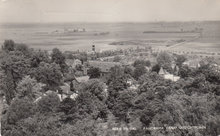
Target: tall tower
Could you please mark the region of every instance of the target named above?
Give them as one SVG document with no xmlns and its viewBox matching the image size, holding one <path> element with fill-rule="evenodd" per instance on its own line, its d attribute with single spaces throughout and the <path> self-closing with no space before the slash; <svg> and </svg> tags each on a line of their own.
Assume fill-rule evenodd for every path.
<svg viewBox="0 0 220 136">
<path fill-rule="evenodd" d="M 92 51 L 95 52 L 95 45 L 92 45 Z"/>
<path fill-rule="evenodd" d="M 91 58 L 92 60 L 96 60 L 97 55 L 96 57 L 95 45 L 92 45 L 92 51 Z"/>
</svg>

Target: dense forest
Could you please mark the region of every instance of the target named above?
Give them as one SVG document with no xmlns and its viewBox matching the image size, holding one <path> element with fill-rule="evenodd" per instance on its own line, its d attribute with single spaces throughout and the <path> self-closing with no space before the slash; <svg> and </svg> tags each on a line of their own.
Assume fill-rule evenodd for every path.
<svg viewBox="0 0 220 136">
<path fill-rule="evenodd" d="M 104 81 L 93 74 L 87 82 L 81 83 L 74 89 L 78 91 L 78 97 L 74 100 L 68 97 L 61 102 L 55 91 L 64 83 L 65 75 L 69 72 L 65 60 L 65 55 L 58 49 L 53 49 L 51 56 L 46 51 L 38 50 L 34 50 L 23 44 L 17 44 L 10 40 L 6 40 L 0 53 L 0 90 L 6 101 L 2 117 L 2 135 L 5 136 L 115 136 L 113 135 L 122 136 L 216 136 L 220 134 L 220 73 L 212 65 L 213 61 L 206 61 L 198 68 L 192 68 L 182 65 L 183 58 L 177 56 L 177 61 L 180 68 L 178 75 L 182 78 L 176 82 L 165 79 L 158 75 L 159 65 L 162 65 L 169 70 L 169 62 L 160 57 L 170 58 L 158 55 L 158 63 L 153 67 L 151 71 L 146 71 L 144 66 L 149 65 L 149 62 L 135 61 L 134 68 L 119 66 L 113 67 Z M 139 85 L 137 89 L 132 89 L 127 82 L 131 78 Z M 205 126 L 205 129 L 180 129 L 181 126 Z M 42 96 L 40 100 L 36 101 L 36 99 L 50 89 L 51 93 Z M 143 129 L 152 127 L 161 127 L 162 129 L 155 130 Z M 167 129 L 167 126 L 176 126 L 176 129 Z M 104 89 L 107 84 L 107 91 Z M 122 128 L 129 128 L 128 130 Z"/>
</svg>

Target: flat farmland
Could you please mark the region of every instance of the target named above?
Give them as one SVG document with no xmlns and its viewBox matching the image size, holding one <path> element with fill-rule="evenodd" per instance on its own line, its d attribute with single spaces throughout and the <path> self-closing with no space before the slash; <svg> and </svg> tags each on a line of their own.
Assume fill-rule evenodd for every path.
<svg viewBox="0 0 220 136">
<path fill-rule="evenodd" d="M 152 46 L 153 48 L 160 47 L 164 48 L 168 47 L 173 49 L 186 50 L 194 50 L 196 49 L 212 51 L 220 51 L 220 21 L 210 21 L 208 22 L 167 22 L 145 23 L 63 23 L 41 24 L 0 24 L 0 44 L 4 44 L 3 43 L 5 39 L 12 39 L 18 43 L 24 43 L 33 48 L 37 48 L 49 50 L 56 47 L 62 50 L 91 50 L 91 45 L 95 44 L 98 51 L 99 50 L 107 50 L 132 47 L 136 48 L 136 46 Z M 197 29 L 202 29 L 202 34 L 193 32 L 185 33 L 176 33 L 174 32 L 187 31 L 191 31 Z M 81 29 L 84 28 L 86 32 L 75 32 L 72 30 Z M 157 31 L 157 33 L 143 33 L 146 31 Z M 170 33 L 163 33 L 168 32 Z"/>
</svg>

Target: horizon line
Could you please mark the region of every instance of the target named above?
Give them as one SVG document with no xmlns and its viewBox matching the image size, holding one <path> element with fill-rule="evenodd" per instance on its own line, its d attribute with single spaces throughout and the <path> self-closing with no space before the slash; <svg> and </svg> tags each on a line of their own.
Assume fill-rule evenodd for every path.
<svg viewBox="0 0 220 136">
<path fill-rule="evenodd" d="M 35 22 L 37 21 L 33 22 L 0 22 L 0 24 L 8 24 L 6 23 L 11 24 L 41 24 L 56 23 L 165 23 L 186 22 L 186 23 L 189 22 L 216 22 L 220 21 L 220 19 L 215 19 L 217 20 L 191 20 L 183 21 L 179 20 L 173 21 L 161 21 L 163 20 L 159 21 L 114 21 L 116 22 L 112 21 L 96 21 L 98 22 L 92 21 L 65 21 L 61 22 L 63 21 L 46 22 L 40 21 L 42 22 Z"/>
</svg>

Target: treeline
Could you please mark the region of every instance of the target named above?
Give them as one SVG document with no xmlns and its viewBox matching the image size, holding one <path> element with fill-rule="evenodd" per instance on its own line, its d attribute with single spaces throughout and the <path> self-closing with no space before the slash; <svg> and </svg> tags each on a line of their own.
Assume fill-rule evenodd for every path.
<svg viewBox="0 0 220 136">
<path fill-rule="evenodd" d="M 66 97 L 61 103 L 55 91 L 63 82 L 63 75 L 67 73 L 63 55 L 58 49 L 54 49 L 51 58 L 45 51 L 34 51 L 23 45 L 22 46 L 22 51 L 20 45 L 15 44 L 11 41 L 6 41 L 1 52 L 1 69 L 2 75 L 1 82 L 1 89 L 7 101 L 9 107 L 5 109 L 2 120 L 2 136 L 87 136 L 108 136 L 112 135 L 131 136 L 156 136 L 160 135 L 195 136 L 202 135 L 211 136 L 218 135 L 220 131 L 220 73 L 214 69 L 210 64 L 203 64 L 200 68 L 194 69 L 179 64 L 184 70 L 182 78 L 176 82 L 166 80 L 153 71 L 141 73 L 140 70 L 146 66 L 150 66 L 149 62 L 137 61 L 134 66 L 140 74 L 133 78 L 135 70 L 127 67 L 113 67 L 105 82 L 99 79 L 91 79 L 87 82 L 79 84 L 77 89 L 79 93 L 75 100 Z M 165 129 L 166 126 L 206 126 L 206 129 L 194 130 L 196 129 L 177 129 L 173 130 Z M 169 68 L 170 60 L 166 59 L 171 57 L 166 54 L 158 55 L 158 60 L 164 59 L 164 61 L 158 62 L 158 65 Z M 113 130 L 113 128 L 121 128 L 124 127 L 135 127 L 137 130 L 121 131 Z M 128 79 L 136 82 L 140 86 L 136 89 L 131 88 Z M 158 130 L 143 130 L 147 127 L 163 127 L 164 129 Z M 49 90 L 53 90 L 50 93 L 44 96 L 42 94 Z M 179 62 L 182 62 L 183 57 L 179 57 Z M 41 99 L 37 100 L 40 95 Z"/>
</svg>

